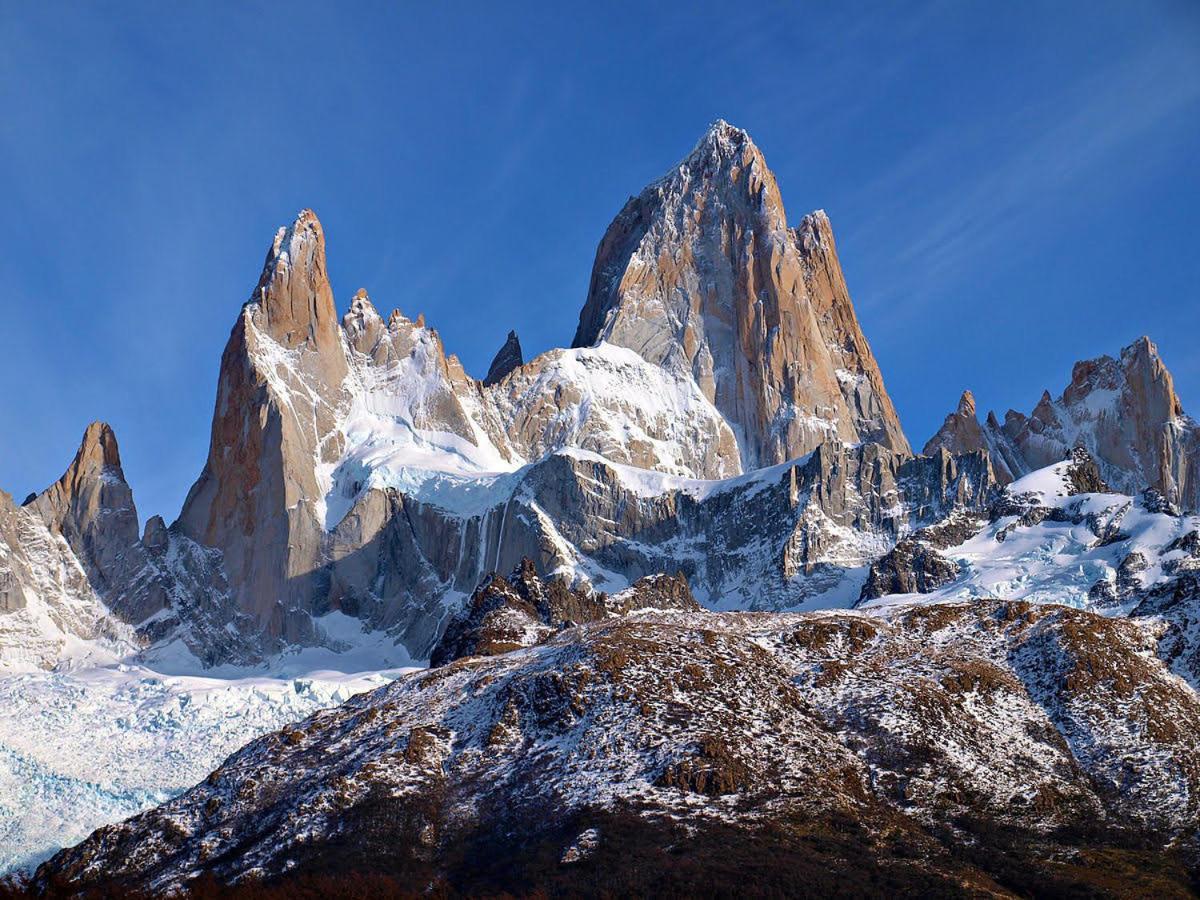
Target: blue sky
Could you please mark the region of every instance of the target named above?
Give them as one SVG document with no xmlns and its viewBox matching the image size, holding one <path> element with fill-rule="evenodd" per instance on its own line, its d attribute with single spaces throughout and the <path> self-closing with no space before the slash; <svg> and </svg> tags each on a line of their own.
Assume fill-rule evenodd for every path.
<svg viewBox="0 0 1200 900">
<path fill-rule="evenodd" d="M 815 207 L 829 211 L 853 297 L 911 441 L 920 446 L 968 386 L 984 409 L 1031 408 L 1043 388 L 1060 391 L 1075 359 L 1113 352 L 1143 332 L 1157 340 L 1187 407 L 1200 412 L 1200 152 L 1200 4 L 1190 2 L 822 4 L 292 4 L 4 4 L 0 9 L 0 485 L 20 498 L 58 478 L 92 418 L 113 423 L 141 512 L 173 518 L 205 458 L 220 352 L 276 227 L 311 205 L 325 224 L 333 285 L 343 309 L 356 288 L 367 287 L 380 309 L 425 314 L 474 375 L 481 376 L 509 328 L 517 328 L 528 355 L 571 340 L 598 240 L 626 198 L 673 165 L 717 116 L 748 129 L 775 170 L 792 221 Z"/>
</svg>

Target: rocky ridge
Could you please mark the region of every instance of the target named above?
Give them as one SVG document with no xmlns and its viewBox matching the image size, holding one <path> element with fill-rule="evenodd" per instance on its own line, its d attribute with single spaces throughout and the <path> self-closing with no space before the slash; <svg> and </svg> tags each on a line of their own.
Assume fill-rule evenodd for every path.
<svg viewBox="0 0 1200 900">
<path fill-rule="evenodd" d="M 536 884 L 571 893 L 594 893 L 598 870 L 634 894 L 754 880 L 784 892 L 863 877 L 862 890 L 975 892 L 1001 896 L 1088 891 L 1185 893 L 1197 850 L 1200 699 L 1154 655 L 1161 628 L 1152 620 L 1115 620 L 1068 608 L 993 601 L 893 609 L 884 617 L 849 613 L 739 615 L 649 610 L 573 626 L 517 652 L 466 658 L 414 675 L 253 742 L 181 798 L 97 833 L 38 869 L 35 889 L 172 891 L 188 883 L 295 890 L 352 870 L 383 890 L 417 882 L 453 893 L 509 892 Z"/>
<path fill-rule="evenodd" d="M 957 584 L 963 568 L 929 538 L 948 523 L 987 520 L 1000 487 L 1032 465 L 1033 449 L 1057 463 L 1077 444 L 1095 447 L 1102 477 L 1117 487 L 1156 483 L 1168 503 L 1190 490 L 1187 424 L 1152 345 L 1141 341 L 1116 360 L 1082 365 L 1057 414 L 1061 422 L 1093 422 L 1083 439 L 1034 415 L 1010 438 L 978 423 L 969 393 L 923 456 L 912 456 L 847 293 L 828 218 L 818 211 L 789 227 L 776 181 L 746 132 L 718 121 L 681 164 L 627 203 L 601 242 L 573 348 L 551 350 L 526 363 L 512 333 L 483 382 L 471 377 L 422 316 L 381 315 L 364 289 L 339 320 L 328 275 L 324 230 L 308 209 L 275 235 L 256 286 L 238 317 L 222 357 L 208 459 L 175 524 L 152 520 L 139 540 L 136 513 L 108 430 L 91 431 L 72 470 L 32 505 L 51 534 L 61 534 L 89 586 L 88 603 L 134 629 L 134 644 L 152 655 L 180 645 L 204 664 L 256 662 L 297 646 L 345 647 L 331 614 L 347 615 L 403 646 L 412 659 L 428 659 L 444 629 L 483 581 L 526 560 L 578 591 L 616 594 L 645 577 L 680 570 L 702 604 L 723 609 L 777 610 L 849 605 L 911 590 L 936 592 Z M 1122 468 L 1114 450 L 1127 436 L 1138 466 Z M 1122 413 L 1097 412 L 1102 394 Z"/>
<path fill-rule="evenodd" d="M 1096 459 L 1105 480 L 1122 493 L 1135 494 L 1147 486 L 1188 510 L 1200 509 L 1200 426 L 1185 414 L 1172 379 L 1154 344 L 1143 336 L 1122 350 L 1118 358 L 1103 356 L 1075 364 L 1070 383 L 1056 400 L 1047 390 L 1029 415 L 1009 409 L 1002 424 L 992 412 L 981 426 L 969 391 L 964 394 L 958 408 L 924 447 L 925 454 L 940 448 L 956 453 L 987 449 L 999 478 L 1006 482 L 1063 460 L 1075 446 L 1082 446 Z"/>
<path fill-rule="evenodd" d="M 152 517 L 139 537 L 137 508 L 122 469 L 116 436 L 106 423 L 89 424 L 74 460 L 56 483 L 18 507 L 0 492 L 0 623 L 0 661 L 7 667 L 50 667 L 69 659 L 74 665 L 107 663 L 146 651 L 151 645 L 178 642 L 203 663 L 260 660 L 265 649 L 258 640 L 251 620 L 232 607 L 219 554 L 166 527 L 161 517 Z"/>
</svg>

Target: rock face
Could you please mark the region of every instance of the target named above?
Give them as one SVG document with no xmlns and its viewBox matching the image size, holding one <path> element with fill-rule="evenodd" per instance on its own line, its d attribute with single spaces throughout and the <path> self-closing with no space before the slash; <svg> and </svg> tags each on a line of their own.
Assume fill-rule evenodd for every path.
<svg viewBox="0 0 1200 900">
<path fill-rule="evenodd" d="M 1070 384 L 1056 400 L 1046 391 L 1029 416 L 1009 409 L 1002 425 L 992 413 L 981 427 L 971 404 L 959 407 L 926 446 L 926 452 L 941 446 L 954 453 L 985 447 L 991 453 L 998 477 L 1007 481 L 1062 460 L 1076 446 L 1084 446 L 1099 464 L 1101 476 L 1115 489 L 1132 495 L 1149 486 L 1188 511 L 1200 508 L 1200 427 L 1184 413 L 1170 374 L 1151 341 L 1144 336 L 1122 350 L 1119 359 L 1105 356 L 1075 364 Z"/>
<path fill-rule="evenodd" d="M 172 531 L 195 545 L 214 549 L 236 615 L 250 618 L 268 650 L 292 643 L 325 643 L 316 619 L 336 609 L 393 632 L 418 657 L 430 652 L 450 603 L 470 594 L 489 570 L 507 570 L 523 557 L 600 590 L 619 590 L 641 577 L 696 565 L 653 548 L 668 536 L 696 543 L 675 519 L 675 501 L 657 473 L 688 479 L 728 479 L 750 466 L 799 458 L 825 443 L 818 462 L 840 456 L 842 442 L 882 449 L 883 469 L 862 475 L 886 495 L 909 451 L 847 295 L 828 222 L 820 213 L 789 229 L 772 175 L 745 133 L 720 123 L 678 170 L 634 204 L 647 223 L 647 240 L 627 250 L 633 258 L 683 260 L 682 266 L 627 279 L 605 300 L 596 277 L 581 323 L 598 317 L 608 324 L 569 350 L 552 350 L 525 364 L 516 335 L 511 333 L 483 383 L 470 378 L 422 317 L 382 316 L 361 289 L 339 324 L 327 272 L 323 230 L 310 210 L 275 236 L 257 286 L 234 327 L 222 359 L 208 460 Z M 822 565 L 834 540 L 822 523 L 855 520 L 874 533 L 845 558 L 857 560 L 894 537 L 880 510 L 817 510 L 820 500 L 791 503 L 774 518 L 770 536 L 757 527 L 754 562 L 735 566 L 744 594 L 776 607 L 798 590 L 777 588 Z M 605 496 L 593 515 L 579 516 L 563 501 L 586 475 L 578 453 L 646 471 L 656 496 L 622 508 Z M 730 581 L 725 564 L 715 561 L 699 576 L 706 596 Z M 612 230 L 598 253 L 597 273 L 615 264 Z M 646 508 L 611 536 L 600 506 L 620 520 Z M 926 520 L 929 510 L 905 509 L 887 521 Z M 676 490 L 686 511 L 706 488 Z M 619 583 L 593 561 L 615 555 Z M 716 519 L 695 526 L 709 538 L 723 541 Z M 771 576 L 766 590 L 753 589 L 751 571 Z M 814 490 L 836 499 L 842 488 L 829 483 Z M 975 496 L 987 491 L 991 475 L 982 473 Z M 641 531 L 646 515 L 657 533 Z"/>
<path fill-rule="evenodd" d="M 112 430 L 106 423 L 94 422 L 87 427 L 75 459 L 58 481 L 26 504 L 32 511 L 36 512 L 53 532 L 61 534 L 83 564 L 96 591 L 102 595 L 119 582 L 130 562 L 124 557 L 139 541 L 139 522 L 131 490 L 122 471 L 118 445 Z"/>
<path fill-rule="evenodd" d="M 878 368 L 850 304 L 828 220 L 821 211 L 805 218 L 797 229 L 789 229 L 778 186 L 760 151 L 744 131 L 718 121 L 679 167 L 629 201 L 610 226 L 597 251 L 588 295 L 572 346 L 585 347 L 607 342 L 633 349 L 645 359 L 670 371 L 690 376 L 739 436 L 742 468 L 748 469 L 796 458 L 829 440 L 877 442 L 898 453 L 909 450 Z"/>
<path fill-rule="evenodd" d="M 514 370 L 522 366 L 524 362 L 520 343 L 516 332 L 510 330 L 507 339 L 492 361 L 484 381 L 484 386 L 491 386 L 497 383 Z"/>
<path fill-rule="evenodd" d="M 52 530 L 34 508 L 16 506 L 9 495 L 0 491 L 0 666 L 7 668 L 50 668 L 64 658 L 72 647 L 86 641 L 92 645 L 84 651 L 92 661 L 107 662 L 137 649 L 134 633 L 113 616 L 91 582 L 88 571 L 59 531 Z"/>
<path fill-rule="evenodd" d="M 0 665 L 10 669 L 47 668 L 69 659 L 73 664 L 108 663 L 139 653 L 156 654 L 150 645 L 179 641 L 206 664 L 255 662 L 266 652 L 253 621 L 231 604 L 219 552 L 201 547 L 165 524 L 160 516 L 151 517 L 140 540 L 136 507 L 122 469 L 116 436 L 106 423 L 89 425 L 73 462 L 57 482 L 16 508 L 7 494 L 0 494 Z"/>
<path fill-rule="evenodd" d="M 975 397 L 970 390 L 965 390 L 961 396 L 956 410 L 947 416 L 940 429 L 926 444 L 922 451 L 923 455 L 931 455 L 943 449 L 953 454 L 983 450 L 992 453 L 993 448 L 977 417 Z M 992 464 L 997 477 L 1004 484 L 1015 479 L 1001 455 L 995 454 L 992 458 Z"/>
<path fill-rule="evenodd" d="M 595 895 L 597 883 L 625 896 L 736 893 L 747 885 L 778 895 L 893 892 L 909 895 L 1186 895 L 1194 881 L 1200 799 L 1200 699 L 1155 656 L 1157 626 L 1056 606 L 984 601 L 898 609 L 883 617 L 836 613 L 749 616 L 690 612 L 648 613 L 589 622 L 520 652 L 477 657 L 408 677 L 248 744 L 192 790 L 151 811 L 103 829 L 39 867 L 33 889 L 169 895 L 196 878 L 210 894 L 275 888 L 282 895 L 323 895 L 362 883 L 364 896 L 400 895 L 417 883 L 445 895 L 520 894 L 535 886 L 555 895 Z"/>
<path fill-rule="evenodd" d="M 341 388 L 348 370 L 326 266 L 324 234 L 314 213 L 305 209 L 290 227 L 278 230 L 257 286 L 235 325 L 222 358 L 208 460 L 178 519 L 179 531 L 196 542 L 220 550 L 237 606 L 258 620 L 270 637 L 301 641 L 308 636 L 306 610 L 319 593 L 325 536 L 318 469 L 337 460 L 341 450 L 335 427 L 344 399 Z"/>
</svg>

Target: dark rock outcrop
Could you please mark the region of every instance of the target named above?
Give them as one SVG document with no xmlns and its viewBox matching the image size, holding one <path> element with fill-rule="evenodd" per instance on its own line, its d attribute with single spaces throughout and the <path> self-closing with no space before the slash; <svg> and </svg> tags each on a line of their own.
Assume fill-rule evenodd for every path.
<svg viewBox="0 0 1200 900">
<path fill-rule="evenodd" d="M 515 369 L 519 368 L 524 363 L 521 346 L 517 335 L 515 331 L 510 330 L 504 344 L 493 359 L 483 383 L 486 387 L 496 384 Z"/>
<path fill-rule="evenodd" d="M 860 595 L 859 603 L 893 594 L 928 593 L 955 580 L 959 572 L 958 566 L 918 538 L 904 538 L 893 549 L 871 565 L 867 580 Z"/>
<path fill-rule="evenodd" d="M 533 561 L 525 557 L 507 578 L 493 572 L 472 595 L 465 609 L 450 622 L 431 656 L 431 665 L 439 666 L 466 656 L 490 656 L 542 643 L 564 628 L 644 609 L 700 611 L 683 574 L 644 577 L 626 590 L 612 596 L 590 590 L 573 589 L 561 578 L 541 579 Z"/>
</svg>

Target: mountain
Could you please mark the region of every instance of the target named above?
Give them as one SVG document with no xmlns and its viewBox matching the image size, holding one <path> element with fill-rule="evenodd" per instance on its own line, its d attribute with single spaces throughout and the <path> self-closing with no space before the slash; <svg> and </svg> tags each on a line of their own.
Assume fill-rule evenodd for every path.
<svg viewBox="0 0 1200 900">
<path fill-rule="evenodd" d="M 952 453 L 988 449 L 998 477 L 1007 482 L 1062 460 L 1076 446 L 1085 447 L 1098 461 L 1104 480 L 1119 490 L 1132 495 L 1148 485 L 1188 510 L 1200 509 L 1200 425 L 1185 414 L 1170 374 L 1150 338 L 1142 337 L 1122 350 L 1118 359 L 1107 356 L 1075 363 L 1070 383 L 1056 400 L 1046 391 L 1029 416 L 1009 409 L 1002 425 L 991 412 L 982 427 L 976 417 L 973 395 L 966 391 L 957 409 L 923 448 L 926 454 L 942 447 Z"/>
<path fill-rule="evenodd" d="M 520 368 L 524 363 L 520 342 L 515 331 L 510 331 L 504 344 L 493 359 L 483 383 L 485 387 L 489 387 L 497 383 L 514 370 Z"/>
<path fill-rule="evenodd" d="M 258 284 L 239 316 L 222 357 L 208 459 L 198 481 L 189 492 L 178 521 L 179 531 L 198 543 L 221 551 L 224 570 L 239 608 L 254 617 L 270 637 L 296 641 L 307 637 L 308 620 L 297 612 L 310 601 L 325 539 L 320 505 L 324 492 L 318 480 L 318 466 L 335 461 L 339 448 L 333 436 L 347 365 L 326 267 L 324 235 L 317 217 L 306 209 L 289 228 L 280 229 L 268 253 Z"/>
<path fill-rule="evenodd" d="M 336 644 L 319 621 L 337 610 L 393 635 L 416 658 L 427 658 L 446 618 L 488 574 L 532 557 L 540 568 L 610 592 L 677 563 L 709 601 L 784 608 L 836 587 L 841 573 L 861 569 L 901 531 L 925 523 L 956 498 L 957 467 L 977 468 L 976 500 L 989 488 L 985 463 L 908 463 L 911 454 L 847 294 L 828 221 L 820 212 L 789 229 L 773 176 L 746 133 L 719 121 L 682 164 L 625 208 L 599 246 L 596 274 L 618 265 L 613 242 L 631 215 L 646 223 L 636 245 L 626 246 L 619 288 L 605 295 L 595 273 L 574 346 L 525 361 L 513 332 L 482 382 L 470 377 L 423 317 L 381 316 L 364 290 L 339 322 L 327 271 L 325 234 L 308 209 L 275 236 L 256 287 L 238 317 L 222 358 L 208 459 L 172 531 L 199 546 L 215 549 L 234 609 L 268 655 L 293 645 Z M 711 484 L 788 460 L 823 472 L 829 484 L 789 486 L 787 501 L 765 529 L 747 509 L 744 529 L 724 527 L 713 512 L 731 501 Z M 756 492 L 783 470 L 728 484 L 732 496 Z M 700 543 L 713 540 L 738 548 L 728 560 L 706 558 Z M 849 525 L 868 533 L 854 541 L 834 532 Z M 822 579 L 796 579 L 829 563 Z M 925 506 L 907 508 L 907 491 Z"/>
<path fill-rule="evenodd" d="M 910 450 L 875 360 L 852 309 L 827 216 L 819 211 L 804 218 L 798 228 L 789 228 L 777 182 L 747 132 L 718 120 L 683 162 L 626 204 L 600 242 L 573 346 L 582 348 L 604 342 L 633 349 L 646 360 L 692 378 L 737 434 L 743 469 L 775 464 L 806 454 L 828 440 L 875 442 L 904 455 Z"/>
<path fill-rule="evenodd" d="M 700 893 L 753 883 L 776 893 L 1181 894 L 1197 883 L 1200 707 L 1200 516 L 1196 515 L 1198 437 L 1151 342 L 1078 365 L 1061 398 L 981 423 L 969 391 L 920 455 L 912 454 L 848 295 L 828 217 L 817 211 L 789 227 L 776 181 L 747 133 L 718 121 L 680 164 L 627 202 L 601 240 L 573 346 L 526 358 L 511 331 L 482 381 L 469 374 L 422 315 L 382 314 L 363 289 L 339 318 L 321 222 L 307 209 L 274 236 L 254 290 L 238 312 L 220 363 L 208 456 L 176 522 L 140 521 L 112 428 L 93 423 L 61 479 L 20 506 L 0 496 L 0 865 L 38 859 L 96 827 L 93 837 L 53 858 L 25 888 L 34 894 L 163 894 L 199 876 L 198 895 L 326 893 L 526 893 L 533 884 L 555 893 Z M 346 684 L 378 683 L 429 661 L 434 667 L 250 743 L 188 792 L 178 794 L 238 743 L 346 698 Z"/>
<path fill-rule="evenodd" d="M 528 649 L 462 659 L 410 676 L 250 743 L 184 796 L 103 830 L 39 868 L 34 887 L 136 891 L 160 896 L 189 884 L 228 893 L 362 890 L 381 897 L 417 884 L 446 895 L 520 893 L 535 887 L 566 895 L 704 893 L 754 884 L 756 893 L 867 892 L 1007 896 L 1086 894 L 1185 895 L 1200 822 L 1200 697 L 1155 657 L 1155 623 L 1021 602 L 977 601 L 891 609 L 880 616 L 846 613 L 744 615 L 650 609 L 560 629 Z M 514 576 L 535 597 L 552 592 L 527 569 Z M 509 605 L 527 603 L 505 584 Z"/>
<path fill-rule="evenodd" d="M 470 376 L 423 316 L 381 315 L 364 289 L 339 319 L 328 271 L 325 230 L 310 209 L 275 234 L 254 290 L 238 315 L 221 359 L 208 458 L 173 526 L 152 519 L 142 536 L 110 428 L 93 426 L 68 473 L 29 506 L 50 534 L 61 534 L 85 577 L 68 604 L 90 603 L 76 630 L 90 640 L 106 615 L 132 629 L 131 646 L 148 659 L 189 655 L 203 665 L 256 663 L 298 647 L 348 648 L 339 615 L 360 622 L 364 641 L 385 634 L 411 660 L 429 659 L 444 629 L 490 573 L 510 570 L 524 558 L 578 590 L 618 593 L 642 578 L 679 570 L 700 602 L 711 608 L 778 610 L 849 604 L 898 590 L 940 588 L 959 571 L 921 543 L 944 522 L 986 522 L 1000 485 L 1064 459 L 1076 444 L 1090 449 L 1107 483 L 1132 497 L 1145 485 L 1189 503 L 1195 489 L 1195 426 L 1183 413 L 1154 347 L 1143 339 L 1113 359 L 1081 363 L 1060 401 L 1043 400 L 1032 416 L 979 424 L 970 392 L 920 456 L 912 456 L 847 292 L 829 222 L 819 211 L 789 227 L 777 183 L 746 132 L 717 121 L 682 162 L 627 203 L 600 242 L 574 345 L 526 360 L 511 332 L 482 382 Z"/>
<path fill-rule="evenodd" d="M 272 240 L 258 282 L 235 322 L 221 360 L 208 458 L 174 525 L 152 520 L 141 538 L 110 430 L 91 431 L 72 470 L 33 504 L 48 529 L 63 535 L 87 577 L 96 616 L 111 613 L 150 659 L 186 653 L 205 665 L 254 663 L 298 647 L 347 648 L 338 614 L 394 641 L 411 660 L 428 659 L 446 626 L 490 573 L 510 570 L 524 558 L 576 588 L 617 594 L 641 578 L 681 570 L 699 601 L 713 609 L 783 610 L 847 604 L 911 584 L 930 590 L 953 578 L 952 567 L 917 545 L 942 521 L 985 521 L 1000 485 L 1064 459 L 1077 443 L 1091 450 L 1107 483 L 1131 496 L 1147 485 L 1187 500 L 1195 490 L 1195 427 L 1182 411 L 1153 345 L 1140 340 L 1120 357 L 1078 364 L 1072 384 L 1057 403 L 1045 400 L 1030 418 L 1011 412 L 1004 427 L 979 423 L 969 391 L 921 456 L 912 455 L 850 301 L 827 216 L 814 212 L 790 228 L 773 174 L 746 132 L 717 121 L 681 163 L 626 204 L 600 242 L 574 345 L 526 360 L 511 332 L 482 382 L 470 376 L 423 316 L 381 315 L 364 289 L 339 319 L 328 274 L 326 237 L 317 216 L 307 209 Z"/>
</svg>

